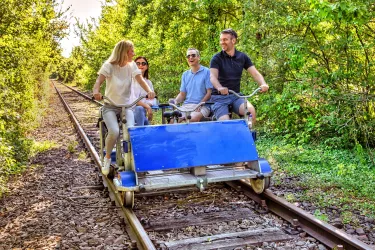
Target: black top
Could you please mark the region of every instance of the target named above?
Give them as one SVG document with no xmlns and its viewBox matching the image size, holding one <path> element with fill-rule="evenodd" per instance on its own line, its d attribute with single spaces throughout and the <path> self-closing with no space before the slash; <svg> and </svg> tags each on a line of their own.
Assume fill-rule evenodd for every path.
<svg viewBox="0 0 375 250">
<path fill-rule="evenodd" d="M 254 66 L 250 59 L 246 54 L 236 50 L 234 56 L 229 56 L 226 52 L 222 51 L 214 55 L 210 62 L 210 68 L 218 69 L 219 73 L 218 74 L 218 80 L 222 86 L 234 91 L 239 94 L 240 90 L 240 83 L 243 69 L 247 70 L 249 67 Z M 212 92 L 213 96 L 219 94 L 217 89 L 215 87 Z"/>
</svg>

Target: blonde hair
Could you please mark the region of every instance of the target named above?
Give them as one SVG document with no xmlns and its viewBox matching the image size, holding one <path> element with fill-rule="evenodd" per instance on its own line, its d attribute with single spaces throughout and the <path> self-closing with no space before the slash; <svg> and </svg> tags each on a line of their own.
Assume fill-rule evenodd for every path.
<svg viewBox="0 0 375 250">
<path fill-rule="evenodd" d="M 121 40 L 123 41 L 118 42 L 115 46 L 110 57 L 109 56 L 108 62 L 112 64 L 119 64 L 117 65 L 123 64 L 128 62 L 128 51 L 133 48 L 134 48 L 134 44 L 131 41 L 127 40 Z"/>
</svg>

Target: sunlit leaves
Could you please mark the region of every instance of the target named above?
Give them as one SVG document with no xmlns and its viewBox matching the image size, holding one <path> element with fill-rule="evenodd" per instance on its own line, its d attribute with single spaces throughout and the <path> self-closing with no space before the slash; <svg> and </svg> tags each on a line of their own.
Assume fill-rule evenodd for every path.
<svg viewBox="0 0 375 250">
<path fill-rule="evenodd" d="M 2 163 L 0 167 L 0 183 L 5 174 L 17 172 L 18 168 L 27 158 L 29 143 L 25 137 L 28 132 L 34 128 L 47 98 L 46 89 L 49 88 L 47 79 L 59 56 L 60 51 L 57 41 L 65 34 L 66 22 L 57 18 L 59 14 L 55 12 L 56 3 L 52 0 L 3 0 L 0 4 L 0 13 L 1 17 L 0 28 L 0 96 L 0 110 L 4 111 L 0 113 L 0 158 Z"/>
<path fill-rule="evenodd" d="M 327 21 L 331 21 L 343 23 L 348 24 L 361 24 L 366 23 L 371 20 L 371 15 L 368 11 L 370 2 L 362 1 L 333 1 L 310 0 L 306 1 L 310 4 L 311 12 L 309 16 L 317 22 L 326 20 Z"/>
</svg>

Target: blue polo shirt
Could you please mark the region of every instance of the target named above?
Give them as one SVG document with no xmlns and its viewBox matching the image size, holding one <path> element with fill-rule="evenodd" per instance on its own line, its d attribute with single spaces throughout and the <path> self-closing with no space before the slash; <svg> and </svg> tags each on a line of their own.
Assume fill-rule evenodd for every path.
<svg viewBox="0 0 375 250">
<path fill-rule="evenodd" d="M 218 69 L 219 73 L 218 74 L 218 80 L 222 86 L 234 91 L 238 93 L 240 92 L 240 83 L 243 69 L 247 70 L 250 67 L 254 65 L 251 60 L 246 54 L 236 50 L 234 56 L 229 56 L 226 52 L 222 51 L 214 55 L 210 62 L 210 68 Z M 213 95 L 217 95 L 218 91 L 214 88 L 212 92 Z"/>
<path fill-rule="evenodd" d="M 196 104 L 200 102 L 206 94 L 208 89 L 213 88 L 213 87 L 210 81 L 210 72 L 208 68 L 201 65 L 199 69 L 195 74 L 190 70 L 185 71 L 182 76 L 181 83 L 180 91 L 186 93 L 186 98 L 183 104 Z"/>
</svg>

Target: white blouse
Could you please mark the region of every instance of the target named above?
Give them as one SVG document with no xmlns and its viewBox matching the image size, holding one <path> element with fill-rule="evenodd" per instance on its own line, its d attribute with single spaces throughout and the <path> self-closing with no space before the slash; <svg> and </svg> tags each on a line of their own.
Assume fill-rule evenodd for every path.
<svg viewBox="0 0 375 250">
<path fill-rule="evenodd" d="M 122 67 L 116 64 L 112 64 L 108 62 L 104 63 L 98 73 L 103 75 L 106 77 L 106 81 L 105 96 L 107 96 L 111 99 L 117 104 L 127 104 L 131 97 L 131 88 L 133 80 L 135 76 L 141 74 L 141 72 L 136 65 L 137 64 L 133 61 L 129 63 Z"/>
</svg>

